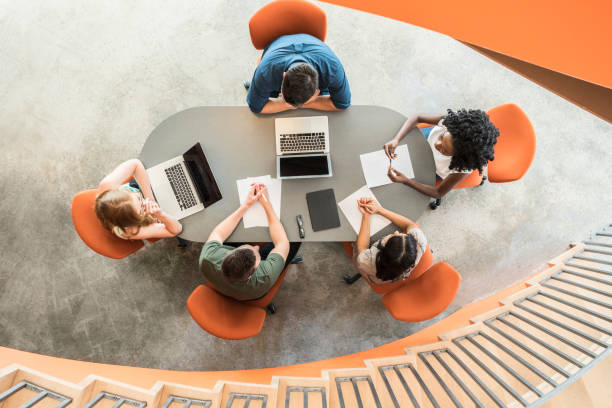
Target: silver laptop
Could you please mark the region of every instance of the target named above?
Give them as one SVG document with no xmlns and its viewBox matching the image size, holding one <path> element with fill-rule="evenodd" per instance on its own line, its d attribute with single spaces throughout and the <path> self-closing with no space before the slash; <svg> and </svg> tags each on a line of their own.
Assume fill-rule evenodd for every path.
<svg viewBox="0 0 612 408">
<path fill-rule="evenodd" d="M 275 122 L 277 165 L 277 179 L 297 178 L 332 177 L 330 154 L 328 116 L 315 116 L 309 117 L 277 118 Z"/>
<path fill-rule="evenodd" d="M 182 155 L 176 157 L 152 167 L 146 170 L 149 177 L 154 195 L 161 208 L 167 213 L 178 219 L 181 219 L 198 212 L 222 198 L 221 194 L 206 159 L 200 144 L 198 143 Z"/>
</svg>

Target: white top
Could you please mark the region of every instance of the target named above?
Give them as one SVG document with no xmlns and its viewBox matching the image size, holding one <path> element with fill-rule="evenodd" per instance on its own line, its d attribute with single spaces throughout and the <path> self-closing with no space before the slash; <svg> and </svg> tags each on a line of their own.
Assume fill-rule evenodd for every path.
<svg viewBox="0 0 612 408">
<path fill-rule="evenodd" d="M 444 155 L 435 148 L 435 144 L 441 136 L 445 133 L 446 129 L 443 127 L 441 125 L 444 119 L 442 119 L 431 131 L 427 140 L 433 153 L 434 160 L 436 169 L 436 173 L 440 178 L 445 179 L 449 174 L 454 173 L 468 174 L 472 172 L 472 170 L 467 170 L 461 171 L 453 170 L 451 171 L 449 167 L 451 162 L 452 156 L 448 156 Z"/>
<path fill-rule="evenodd" d="M 427 247 L 427 241 L 425 236 L 421 229 L 414 227 L 407 232 L 407 235 L 411 235 L 415 239 L 417 252 L 415 262 L 413 268 L 407 270 L 395 279 L 391 281 L 383 281 L 376 277 L 376 256 L 379 251 L 378 246 L 380 240 L 374 243 L 367 249 L 358 254 L 355 261 L 358 271 L 373 283 L 376 284 L 386 284 L 405 279 L 409 276 L 412 269 L 417 266 L 422 256 L 425 252 Z"/>
</svg>

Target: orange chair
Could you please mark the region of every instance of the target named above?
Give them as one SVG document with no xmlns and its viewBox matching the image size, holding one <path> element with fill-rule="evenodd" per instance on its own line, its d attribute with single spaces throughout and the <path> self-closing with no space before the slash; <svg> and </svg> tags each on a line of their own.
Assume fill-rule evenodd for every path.
<svg viewBox="0 0 612 408">
<path fill-rule="evenodd" d="M 488 162 L 488 174 L 490 182 L 498 183 L 515 181 L 523 177 L 529 168 L 534 158 L 536 146 L 535 133 L 532 125 L 526 114 L 516 104 L 504 104 L 487 111 L 491 121 L 499 130 L 500 134 L 494 149 L 495 160 Z"/>
<path fill-rule="evenodd" d="M 126 240 L 119 238 L 103 227 L 94 212 L 94 205 L 96 196 L 98 191 L 96 189 L 81 191 L 73 197 L 72 206 L 72 217 L 75 228 L 80 237 L 91 249 L 100 254 L 110 258 L 119 259 L 123 258 L 142 248 L 144 244 L 141 240 Z"/>
<path fill-rule="evenodd" d="M 484 176 L 484 171 L 481 175 L 478 170 L 475 170 L 463 179 L 452 188 L 457 189 L 469 188 L 479 186 L 483 184 L 486 179 Z M 441 205 L 441 199 L 437 199 L 429 203 L 430 209 L 434 210 Z M 420 123 L 416 125 L 420 129 L 432 127 L 432 124 Z M 439 186 L 442 181 L 443 180 L 436 180 L 435 186 Z"/>
<path fill-rule="evenodd" d="M 373 283 L 366 277 L 363 278 L 377 294 L 385 294 L 418 278 L 433 264 L 434 256 L 428 244 L 425 252 L 414 269 L 411 272 L 408 278 L 395 282 L 381 285 Z M 352 243 L 348 242 L 343 242 L 343 247 L 348 256 L 352 259 L 353 255 Z M 344 281 L 350 284 L 361 278 L 361 274 L 358 273 L 352 276 L 344 276 Z"/>
<path fill-rule="evenodd" d="M 419 278 L 388 293 L 382 297 L 382 301 L 389 312 L 396 320 L 411 322 L 418 322 L 430 319 L 441 313 L 448 307 L 455 297 L 460 285 L 461 277 L 457 271 L 445 262 L 439 262 L 429 269 Z"/>
<path fill-rule="evenodd" d="M 309 34 L 320 39 L 321 41 L 325 41 L 327 28 L 327 20 L 325 12 L 320 8 L 312 3 L 304 0 L 277 0 L 267 4 L 257 11 L 251 18 L 249 22 L 249 29 L 253 45 L 257 49 L 263 49 L 274 40 L 283 35 L 298 34 L 302 33 Z"/>
<path fill-rule="evenodd" d="M 205 285 L 201 285 L 192 292 L 187 302 L 188 309 L 193 319 L 207 332 L 221 338 L 233 340 L 243 339 L 254 336 L 260 332 L 266 315 L 264 307 L 273 315 L 277 309 L 272 301 L 283 281 L 289 266 L 287 266 L 283 271 L 275 283 L 262 298 L 249 301 L 239 301 L 218 293 L 210 282 Z"/>
<path fill-rule="evenodd" d="M 238 340 L 253 337 L 261 331 L 266 315 L 265 310 L 259 307 L 243 303 L 223 295 L 217 292 L 212 288 L 205 285 L 199 285 L 188 298 L 187 303 L 188 310 L 192 317 L 200 327 L 209 333 L 217 337 L 230 340 Z"/>
</svg>

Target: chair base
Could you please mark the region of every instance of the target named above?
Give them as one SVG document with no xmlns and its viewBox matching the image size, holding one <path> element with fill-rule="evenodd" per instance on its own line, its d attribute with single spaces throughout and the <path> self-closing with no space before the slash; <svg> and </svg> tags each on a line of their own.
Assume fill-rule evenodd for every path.
<svg viewBox="0 0 612 408">
<path fill-rule="evenodd" d="M 270 313 L 271 314 L 275 314 L 277 310 L 277 308 L 275 304 L 274 303 L 270 303 L 266 308 Z"/>
<path fill-rule="evenodd" d="M 243 83 L 244 88 L 248 91 L 250 87 L 251 83 L 251 81 L 249 80 L 244 80 Z"/>
<path fill-rule="evenodd" d="M 290 262 L 290 264 L 299 264 L 303 263 L 303 257 L 300 255 L 296 255 Z"/>
<path fill-rule="evenodd" d="M 177 247 L 183 249 L 187 247 L 189 245 L 190 241 L 185 240 L 179 237 L 176 237 L 178 241 L 178 243 Z"/>
<path fill-rule="evenodd" d="M 431 210 L 434 210 L 438 208 L 441 204 L 442 199 L 437 199 L 429 203 L 429 206 Z"/>
<path fill-rule="evenodd" d="M 480 184 L 481 187 L 485 182 L 487 180 L 487 176 L 485 174 L 485 177 L 484 175 Z"/>
<path fill-rule="evenodd" d="M 358 273 L 352 276 L 346 275 L 343 276 L 344 281 L 348 284 L 352 284 L 354 283 L 362 277 L 362 275 Z"/>
</svg>

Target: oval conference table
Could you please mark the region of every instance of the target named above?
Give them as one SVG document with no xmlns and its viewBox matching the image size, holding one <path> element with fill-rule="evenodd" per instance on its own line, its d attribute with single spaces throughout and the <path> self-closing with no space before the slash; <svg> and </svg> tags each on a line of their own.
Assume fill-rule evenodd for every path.
<svg viewBox="0 0 612 408">
<path fill-rule="evenodd" d="M 276 179 L 275 118 L 301 116 L 328 116 L 332 177 L 299 179 L 283 179 L 282 184 L 281 219 L 290 241 L 354 241 L 357 235 L 338 206 L 341 227 L 313 232 L 305 197 L 306 193 L 333 188 L 337 203 L 366 184 L 361 165 L 360 154 L 382 149 L 384 144 L 394 136 L 407 118 L 394 110 L 377 106 L 352 106 L 345 111 L 327 112 L 308 110 L 294 110 L 272 115 L 255 115 L 246 107 L 192 107 L 191 108 L 172 115 L 153 130 L 143 146 L 140 157 L 146 168 L 183 154 L 196 143 L 200 142 L 223 198 L 202 211 L 182 219 L 183 230 L 180 237 L 192 241 L 205 242 L 213 228 L 240 206 L 236 180 L 251 177 L 269 175 Z M 382 206 L 417 221 L 430 199 L 405 185 L 394 183 L 370 189 Z M 435 179 L 435 170 L 432 152 L 422 134 L 414 128 L 403 140 L 408 146 L 416 180 L 432 186 Z M 267 227 L 244 228 L 241 221 L 227 242 L 261 242 L 270 240 Z M 306 238 L 300 239 L 296 219 L 297 214 L 302 214 Z M 377 238 L 396 230 L 391 223 L 372 238 Z"/>
</svg>

